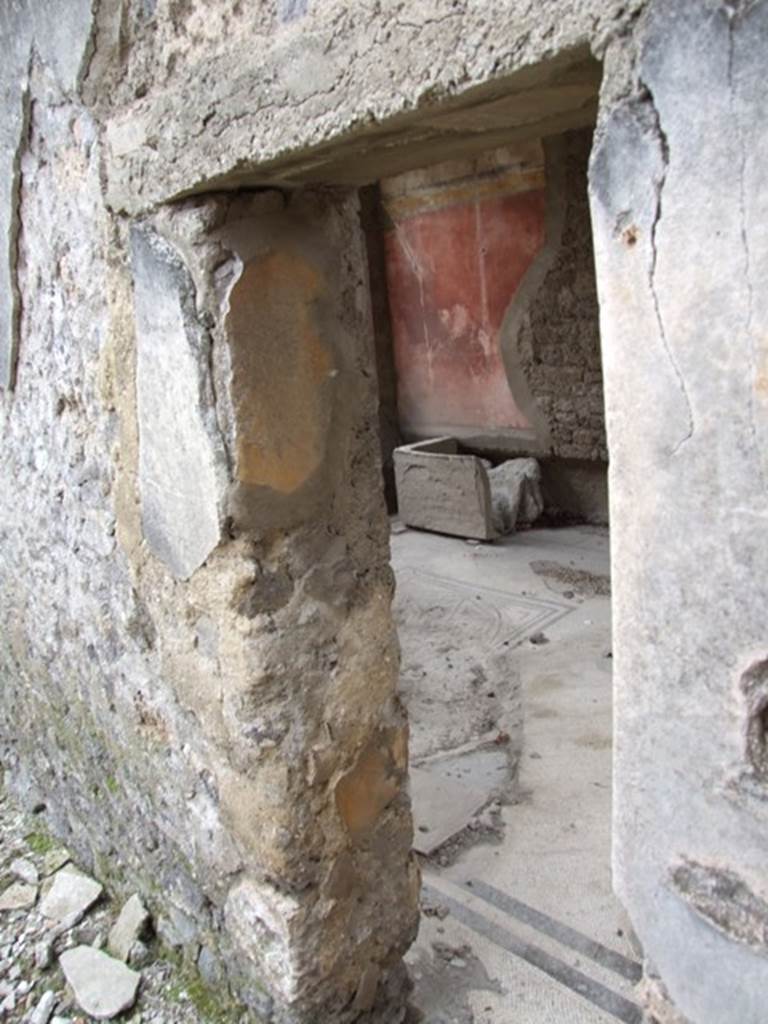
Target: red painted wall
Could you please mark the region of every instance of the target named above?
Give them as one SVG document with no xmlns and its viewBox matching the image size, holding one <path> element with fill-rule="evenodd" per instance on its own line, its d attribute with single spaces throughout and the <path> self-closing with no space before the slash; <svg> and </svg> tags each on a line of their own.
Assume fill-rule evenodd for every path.
<svg viewBox="0 0 768 1024">
<path fill-rule="evenodd" d="M 393 329 L 400 421 L 405 432 L 417 436 L 472 432 L 498 433 L 530 426 L 512 398 L 501 355 L 499 334 L 505 312 L 521 280 L 544 242 L 544 200 L 543 157 L 537 145 L 515 155 L 502 150 L 474 161 L 448 165 L 400 177 L 381 184 L 384 203 L 391 224 L 385 235 L 388 289 Z"/>
</svg>

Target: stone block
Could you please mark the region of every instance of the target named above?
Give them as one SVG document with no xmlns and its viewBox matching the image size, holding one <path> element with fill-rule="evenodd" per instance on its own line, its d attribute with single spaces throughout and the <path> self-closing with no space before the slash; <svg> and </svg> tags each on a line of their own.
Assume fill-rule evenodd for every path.
<svg viewBox="0 0 768 1024">
<path fill-rule="evenodd" d="M 493 527 L 501 535 L 513 533 L 518 523 L 531 524 L 542 514 L 544 506 L 541 490 L 541 471 L 538 463 L 534 458 L 511 459 L 488 471 L 491 494 Z"/>
<path fill-rule="evenodd" d="M 224 466 L 223 446 L 217 428 L 209 368 L 210 341 L 196 314 L 194 284 L 177 250 L 150 228 L 143 226 L 132 229 L 131 240 L 137 346 L 137 399 L 139 430 L 139 485 L 144 536 L 152 552 L 165 563 L 175 577 L 185 580 L 202 564 L 219 542 L 220 528 L 218 505 L 221 471 Z"/>
<path fill-rule="evenodd" d="M 452 438 L 444 437 L 397 448 L 394 453 L 395 476 L 400 517 L 407 525 L 442 533 L 483 540 L 489 540 L 495 536 L 491 514 L 491 500 L 488 476 L 489 462 L 474 455 L 461 453 L 457 441 Z"/>
</svg>

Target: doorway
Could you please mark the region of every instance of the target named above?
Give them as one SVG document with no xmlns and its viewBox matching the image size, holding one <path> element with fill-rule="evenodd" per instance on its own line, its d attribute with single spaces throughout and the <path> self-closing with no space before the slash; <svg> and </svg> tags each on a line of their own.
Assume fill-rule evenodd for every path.
<svg viewBox="0 0 768 1024">
<path fill-rule="evenodd" d="M 382 444 L 392 528 L 392 563 L 398 585 L 394 608 L 401 644 L 401 695 L 409 713 L 415 837 L 424 875 L 421 936 L 408 958 L 415 984 L 414 1004 L 427 1022 L 639 1022 L 632 989 L 642 974 L 622 909 L 612 892 L 610 867 L 612 674 L 607 464 L 597 303 L 587 193 L 587 167 L 593 131 L 589 127 L 409 172 L 381 182 L 377 196 L 366 197 L 381 406 Z M 447 437 L 458 454 L 477 459 L 481 474 L 522 459 L 534 460 L 538 513 L 487 540 L 414 517 L 395 487 L 395 447 Z M 437 505 L 453 499 L 441 482 Z"/>
</svg>

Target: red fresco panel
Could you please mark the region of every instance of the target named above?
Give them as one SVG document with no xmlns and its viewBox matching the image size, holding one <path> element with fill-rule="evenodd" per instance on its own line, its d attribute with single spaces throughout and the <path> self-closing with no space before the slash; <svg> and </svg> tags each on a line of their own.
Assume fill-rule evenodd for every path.
<svg viewBox="0 0 768 1024">
<path fill-rule="evenodd" d="M 495 430 L 529 427 L 529 423 L 513 401 L 501 356 L 499 335 L 503 317 L 522 278 L 544 242 L 545 191 L 538 189 L 504 196 L 494 196 L 421 212 L 401 221 L 386 233 L 387 272 L 398 384 L 398 399 L 401 423 L 422 435 L 437 434 L 458 426 Z"/>
</svg>

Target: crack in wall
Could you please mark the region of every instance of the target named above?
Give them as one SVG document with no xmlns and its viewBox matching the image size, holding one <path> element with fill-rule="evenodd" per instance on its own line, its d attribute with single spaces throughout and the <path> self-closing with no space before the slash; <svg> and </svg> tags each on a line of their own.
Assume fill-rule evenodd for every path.
<svg viewBox="0 0 768 1024">
<path fill-rule="evenodd" d="M 729 106 L 732 114 L 739 150 L 738 179 L 738 195 L 741 245 L 744 253 L 744 278 L 747 290 L 747 308 L 744 326 L 751 357 L 754 380 L 759 377 L 759 360 L 752 328 L 754 305 L 754 291 L 746 212 L 746 191 L 745 180 L 747 160 L 747 151 L 742 123 L 738 115 L 735 99 L 734 66 L 735 31 L 739 12 L 737 8 L 726 5 L 726 14 L 728 21 L 728 49 L 727 78 L 729 94 Z M 757 458 L 759 474 L 763 490 L 766 486 L 765 466 L 757 431 L 756 420 L 755 393 L 754 387 L 750 387 L 748 397 L 750 430 Z"/>
<path fill-rule="evenodd" d="M 692 406 L 684 378 L 679 366 L 672 352 L 667 336 L 656 286 L 656 275 L 658 254 L 657 243 L 657 234 L 662 215 L 662 198 L 670 161 L 670 152 L 668 139 L 661 123 L 659 112 L 654 99 L 652 91 L 646 82 L 640 80 L 640 85 L 645 91 L 647 101 L 650 107 L 655 135 L 659 145 L 663 169 L 660 178 L 654 182 L 656 202 L 650 234 L 651 254 L 651 262 L 648 273 L 649 284 L 661 342 L 685 400 L 688 423 L 688 428 L 681 438 L 674 444 L 671 454 L 676 456 L 685 444 L 692 438 L 695 428 Z"/>
</svg>

